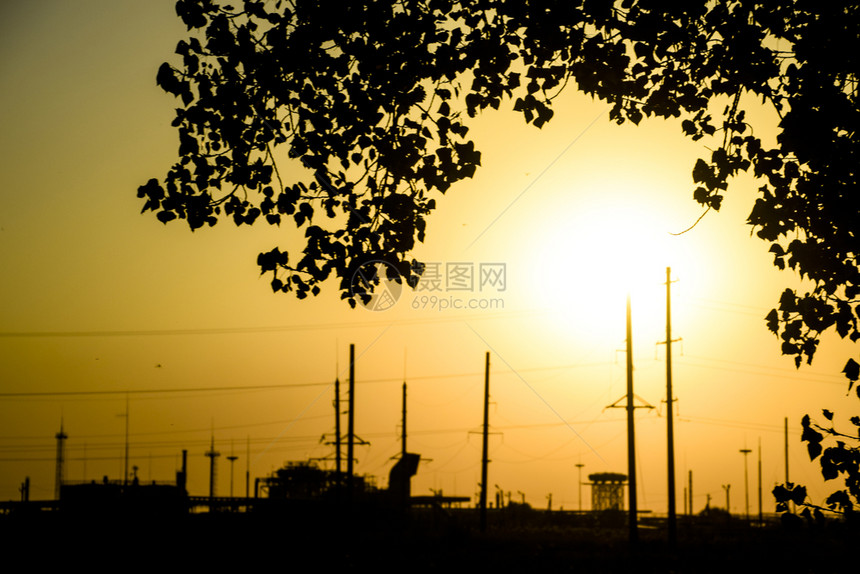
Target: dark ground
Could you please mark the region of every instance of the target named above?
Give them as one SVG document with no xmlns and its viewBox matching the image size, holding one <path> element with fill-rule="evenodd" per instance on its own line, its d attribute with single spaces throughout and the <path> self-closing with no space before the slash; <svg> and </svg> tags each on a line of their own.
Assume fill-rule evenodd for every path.
<svg viewBox="0 0 860 574">
<path fill-rule="evenodd" d="M 623 517 L 552 513 L 523 509 L 491 512 L 487 533 L 478 531 L 476 510 L 413 509 L 411 514 L 376 508 L 347 513 L 316 507 L 280 507 L 267 512 L 181 515 L 145 519 L 117 515 L 85 516 L 51 512 L 25 516 L 0 516 L 0 538 L 5 565 L 14 565 L 23 557 L 22 566 L 79 564 L 96 571 L 134 566 L 163 570 L 238 567 L 247 570 L 332 569 L 423 572 L 462 571 L 619 573 L 624 572 L 856 572 L 857 564 L 848 562 L 860 539 L 860 531 L 836 522 L 788 527 L 777 522 L 764 527 L 748 525 L 745 521 L 724 516 L 714 519 L 680 517 L 677 549 L 668 548 L 664 523 L 643 521 L 637 545 L 631 547 Z"/>
</svg>

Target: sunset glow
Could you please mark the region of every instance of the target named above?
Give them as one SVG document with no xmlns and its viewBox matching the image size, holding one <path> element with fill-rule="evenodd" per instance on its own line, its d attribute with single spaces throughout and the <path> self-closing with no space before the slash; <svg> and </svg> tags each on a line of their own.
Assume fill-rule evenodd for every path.
<svg viewBox="0 0 860 574">
<path fill-rule="evenodd" d="M 17 2 L 0 17 L 0 146 L 0 256 L 4 277 L 0 289 L 0 500 L 14 500 L 27 476 L 35 499 L 52 499 L 56 442 L 61 422 L 68 437 L 67 477 L 86 482 L 124 474 L 125 422 L 129 420 L 130 462 L 145 479 L 173 481 L 182 449 L 190 450 L 189 491 L 207 493 L 210 440 L 224 456 L 234 451 L 237 484 L 269 475 L 288 461 L 318 459 L 332 466 L 333 382 L 348 379 L 348 347 L 356 346 L 357 433 L 369 443 L 358 448 L 357 471 L 385 482 L 400 450 L 401 384 L 408 382 L 410 448 L 423 456 L 412 486 L 417 495 L 439 491 L 474 499 L 480 474 L 484 353 L 491 352 L 491 481 L 537 508 L 578 508 L 577 463 L 588 472 L 623 472 L 626 464 L 624 412 L 608 408 L 624 391 L 625 296 L 632 294 L 636 392 L 655 409 L 638 411 L 642 508 L 660 515 L 666 511 L 665 376 L 666 267 L 672 267 L 673 333 L 684 342 L 674 347 L 678 478 L 695 471 L 695 512 L 724 499 L 722 485 L 732 483 L 732 513 L 741 511 L 743 468 L 739 449 L 762 443 L 764 504 L 773 513 L 769 490 L 784 479 L 784 418 L 789 418 L 791 474 L 821 500 L 827 489 L 799 440 L 802 415 L 845 400 L 844 361 L 853 347 L 833 336 L 811 366 L 796 370 L 763 320 L 793 278 L 772 268 L 773 256 L 745 223 L 759 184 L 748 175 L 735 180 L 719 213 L 712 211 L 687 233 L 703 211 L 693 200 L 691 169 L 710 143 L 685 140 L 678 123 L 665 121 L 619 126 L 608 120 L 608 104 L 572 93 L 559 97 L 554 119 L 540 130 L 524 123 L 508 101 L 476 118 L 470 135 L 483 154 L 476 175 L 439 194 L 414 257 L 439 266 L 438 286 L 421 290 L 404 288 L 385 310 L 352 309 L 339 298 L 337 280 L 330 279 L 319 296 L 300 301 L 291 293 L 274 293 L 256 263 L 258 254 L 279 245 L 297 261 L 299 232 L 286 216 L 281 226 L 235 227 L 229 219 L 191 233 L 180 221 L 163 224 L 142 210 L 135 189 L 176 162 L 175 100 L 154 84 L 158 67 L 187 33 L 171 2 L 95 2 L 86 10 L 65 2 Z M 493 264 L 505 283 L 455 282 L 444 274 L 456 265 L 475 273 Z M 222 457 L 218 487 L 227 494 L 229 465 Z M 422 304 L 421 297 L 455 302 L 444 308 Z M 287 164 L 281 175 L 290 183 L 299 171 Z"/>
</svg>

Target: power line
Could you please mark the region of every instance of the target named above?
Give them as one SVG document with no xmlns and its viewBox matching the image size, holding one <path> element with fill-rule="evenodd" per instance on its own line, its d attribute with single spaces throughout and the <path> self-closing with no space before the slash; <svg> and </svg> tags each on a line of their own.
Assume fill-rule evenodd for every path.
<svg viewBox="0 0 860 574">
<path fill-rule="evenodd" d="M 725 367 L 710 365 L 703 365 L 690 362 L 683 358 L 676 359 L 676 363 L 689 367 L 714 370 L 742 373 L 759 377 L 770 377 L 803 382 L 808 382 L 845 385 L 845 381 L 831 380 L 816 378 L 791 376 L 775 372 L 766 372 L 769 371 L 776 371 L 780 369 L 761 366 L 755 368 L 761 368 L 763 372 L 752 371 L 748 369 L 744 369 Z M 719 359 L 707 359 L 714 361 L 719 361 Z"/>
<path fill-rule="evenodd" d="M 0 338 L 77 338 L 100 337 L 142 337 L 165 336 L 216 335 L 250 334 L 301 331 L 378 327 L 380 322 L 362 322 L 326 323 L 291 325 L 240 327 L 223 327 L 176 329 L 93 330 L 45 331 L 0 331 Z M 499 318 L 509 318 L 521 315 L 535 315 L 535 310 L 509 312 L 485 313 L 481 314 L 395 320 L 392 325 L 401 326 L 440 323 L 461 322 L 465 320 L 483 320 Z"/>
<path fill-rule="evenodd" d="M 333 384 L 329 381 L 324 382 L 292 383 L 212 387 L 187 387 L 152 389 L 129 389 L 57 391 L 0 392 L 0 398 L 81 396 L 147 395 L 204 392 L 241 392 L 327 386 Z M 585 363 L 543 367 L 517 369 L 521 372 L 527 372 L 581 368 L 607 365 L 608 361 L 603 362 Z M 410 377 L 411 380 L 431 380 L 449 378 L 460 378 L 471 377 L 481 375 L 474 373 L 459 373 L 416 376 Z M 389 378 L 367 379 L 360 381 L 356 384 L 369 384 L 402 382 L 401 378 L 393 377 Z M 500 372 L 497 376 L 512 375 L 508 372 Z"/>
</svg>

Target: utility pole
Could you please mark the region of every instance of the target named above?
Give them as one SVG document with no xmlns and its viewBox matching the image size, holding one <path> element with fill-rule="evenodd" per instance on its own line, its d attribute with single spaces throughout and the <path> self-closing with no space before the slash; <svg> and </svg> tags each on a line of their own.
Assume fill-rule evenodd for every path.
<svg viewBox="0 0 860 574">
<path fill-rule="evenodd" d="M 789 483 L 789 457 L 788 428 L 788 417 L 784 417 L 784 448 L 785 470 L 785 482 L 787 486 Z"/>
<path fill-rule="evenodd" d="M 407 432 L 406 428 L 407 420 L 407 387 L 405 379 L 402 386 L 402 417 L 401 440 L 401 457 L 405 462 L 407 451 Z"/>
<path fill-rule="evenodd" d="M 763 525 L 762 491 L 762 464 L 761 439 L 759 436 L 758 453 L 758 507 L 759 523 Z"/>
<path fill-rule="evenodd" d="M 579 474 L 578 473 L 579 501 L 579 512 L 583 512 L 582 501 L 582 469 L 585 465 L 581 463 L 574 465 L 578 468 Z"/>
<path fill-rule="evenodd" d="M 744 448 L 739 451 L 744 455 L 744 471 L 745 493 L 745 515 L 748 522 L 749 520 L 749 505 L 748 470 L 747 455 L 752 452 L 750 449 Z"/>
<path fill-rule="evenodd" d="M 29 476 L 27 476 L 22 484 L 19 488 L 21 495 L 21 502 L 29 502 L 30 480 Z"/>
<path fill-rule="evenodd" d="M 339 377 L 336 375 L 334 395 L 335 425 L 335 468 L 336 472 L 335 476 L 338 489 L 342 487 L 342 472 L 341 449 L 341 425 L 340 386 Z"/>
<path fill-rule="evenodd" d="M 248 435 L 247 440 L 246 464 L 245 483 L 245 499 L 249 498 L 250 490 L 250 438 Z"/>
<path fill-rule="evenodd" d="M 636 473 L 634 411 L 633 374 L 632 327 L 631 314 L 631 301 L 630 296 L 628 292 L 626 306 L 626 334 L 627 368 L 627 428 L 628 450 L 628 484 L 629 506 L 629 538 L 631 543 L 636 543 L 638 538 L 638 515 L 636 486 L 637 488 Z"/>
<path fill-rule="evenodd" d="M 668 533 L 669 543 L 672 548 L 676 545 L 677 538 L 676 499 L 674 448 L 673 403 L 674 402 L 672 386 L 672 358 L 671 345 L 673 341 L 671 335 L 671 267 L 666 267 L 666 367 L 667 403 L 667 456 L 668 478 Z"/>
<path fill-rule="evenodd" d="M 125 433 L 124 456 L 123 486 L 127 485 L 128 479 L 129 451 L 129 397 L 127 392 L 126 394 L 126 405 L 125 414 L 120 416 L 124 416 L 125 420 Z"/>
<path fill-rule="evenodd" d="M 692 470 L 688 470 L 688 481 L 689 511 L 690 516 L 694 516 L 693 499 L 693 474 Z"/>
<path fill-rule="evenodd" d="M 790 484 L 789 479 L 789 453 L 788 430 L 788 417 L 784 417 L 784 450 L 785 472 L 785 482 L 786 486 Z M 789 502 L 789 509 L 793 511 L 793 503 Z"/>
<path fill-rule="evenodd" d="M 214 432 L 212 432 L 210 448 L 204 455 L 210 459 L 209 493 L 210 505 L 210 513 L 214 507 L 214 499 L 216 491 L 216 460 L 221 454 L 215 450 L 214 445 Z"/>
<path fill-rule="evenodd" d="M 638 521 L 636 467 L 634 413 L 636 407 L 633 389 L 633 359 L 632 336 L 631 303 L 631 298 L 628 292 L 626 303 L 626 333 L 627 377 L 626 394 L 607 408 L 621 408 L 620 404 L 626 397 L 627 425 L 628 465 L 628 508 L 629 537 L 632 545 L 638 541 Z M 640 408 L 655 408 L 647 403 Z"/>
<path fill-rule="evenodd" d="M 484 394 L 483 417 L 482 450 L 482 457 L 480 503 L 480 528 L 482 532 L 486 532 L 487 528 L 487 497 L 488 475 L 488 430 L 489 408 L 489 380 L 490 358 L 490 352 L 488 351 L 485 356 L 485 385 Z"/>
<path fill-rule="evenodd" d="M 234 495 L 234 464 L 238 457 L 234 453 L 232 439 L 231 442 L 231 454 L 226 457 L 230 464 L 230 497 L 232 498 Z"/>
<path fill-rule="evenodd" d="M 68 436 L 64 431 L 64 425 L 61 417 L 61 430 L 54 436 L 57 440 L 56 463 L 55 486 L 55 500 L 60 500 L 61 487 L 64 480 L 65 442 Z M 29 492 L 29 485 L 28 487 L 28 494 Z"/>
<path fill-rule="evenodd" d="M 354 344 L 350 344 L 349 357 L 349 391 L 348 402 L 347 457 L 347 477 L 348 499 L 351 503 L 353 499 L 354 479 L 353 473 L 354 471 L 354 414 L 355 387 L 354 370 Z"/>
<path fill-rule="evenodd" d="M 726 497 L 726 510 L 729 515 L 731 515 L 730 506 L 730 491 L 731 485 L 729 484 L 725 484 L 727 485 L 722 485 L 722 487 L 725 491 Z"/>
</svg>

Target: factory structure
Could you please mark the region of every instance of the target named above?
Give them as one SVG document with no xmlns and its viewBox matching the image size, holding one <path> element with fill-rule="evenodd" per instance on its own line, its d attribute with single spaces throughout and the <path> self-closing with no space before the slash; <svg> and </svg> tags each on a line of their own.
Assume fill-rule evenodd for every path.
<svg viewBox="0 0 860 574">
<path fill-rule="evenodd" d="M 341 429 L 340 381 L 336 379 L 334 392 L 335 428 L 332 456 L 324 460 L 290 461 L 267 476 L 256 478 L 251 489 L 250 475 L 246 472 L 245 496 L 233 496 L 233 464 L 238 457 L 232 455 L 225 458 L 230 462 L 230 496 L 217 496 L 217 466 L 221 453 L 216 450 L 214 434 L 204 455 L 209 461 L 209 486 L 207 495 L 196 495 L 188 492 L 188 450 L 182 450 L 181 463 L 173 481 L 143 481 L 138 478 L 138 466 L 132 466 L 129 473 L 128 443 L 125 448 L 124 479 L 112 480 L 105 476 L 100 480 L 72 481 L 65 479 L 66 445 L 69 438 L 62 421 L 56 436 L 55 500 L 30 501 L 28 478 L 22 484 L 20 501 L 0 503 L 0 513 L 5 514 L 26 511 L 57 511 L 72 516 L 104 517 L 126 515 L 141 517 L 172 516 L 189 513 L 222 512 L 247 512 L 299 504 L 313 504 L 338 507 L 370 504 L 392 508 L 431 506 L 446 508 L 469 506 L 472 498 L 465 496 L 447 496 L 435 491 L 432 496 L 412 496 L 411 481 L 419 470 L 421 456 L 407 450 L 407 384 L 403 382 L 402 399 L 401 450 L 387 477 L 387 488 L 379 488 L 377 477 L 357 475 L 354 471 L 354 445 L 366 443 L 355 432 L 354 348 L 350 346 L 350 375 L 347 395 L 346 430 Z M 623 509 L 625 476 L 619 474 L 604 473 L 590 476 L 593 489 L 593 509 Z M 483 494 L 475 506 L 483 514 L 489 508 L 504 509 L 512 504 L 497 493 L 495 505 L 487 502 Z M 489 380 L 487 375 L 484 401 L 489 401 Z M 483 460 L 483 479 L 487 480 L 487 456 Z M 485 434 L 489 424 L 485 418 Z"/>
</svg>

